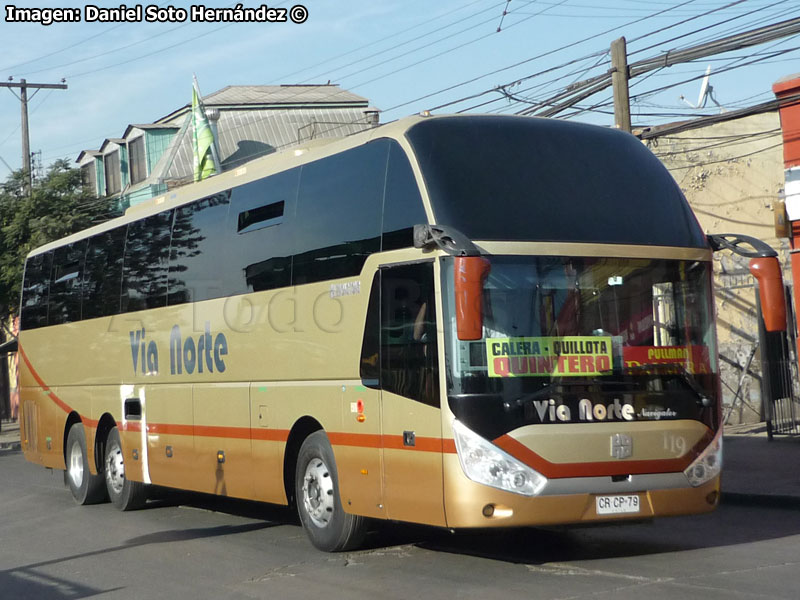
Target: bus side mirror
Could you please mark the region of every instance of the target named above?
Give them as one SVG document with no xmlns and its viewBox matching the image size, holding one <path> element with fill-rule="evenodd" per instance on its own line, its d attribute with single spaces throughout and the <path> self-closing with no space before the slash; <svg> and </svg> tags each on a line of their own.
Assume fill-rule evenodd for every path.
<svg viewBox="0 0 800 600">
<path fill-rule="evenodd" d="M 456 256 L 454 260 L 454 270 L 455 306 L 457 335 L 459 340 L 478 340 L 482 338 L 483 315 L 483 285 L 491 269 L 489 260 L 479 256 Z"/>
<path fill-rule="evenodd" d="M 759 283 L 759 295 L 766 331 L 773 332 L 786 330 L 786 312 L 785 295 L 781 270 L 777 257 L 760 257 L 751 259 L 749 263 L 749 270 Z"/>
</svg>

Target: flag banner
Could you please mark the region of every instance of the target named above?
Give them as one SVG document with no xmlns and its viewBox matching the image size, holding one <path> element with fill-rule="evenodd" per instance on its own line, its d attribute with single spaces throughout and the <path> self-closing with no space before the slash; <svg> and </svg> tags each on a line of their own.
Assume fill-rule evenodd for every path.
<svg viewBox="0 0 800 600">
<path fill-rule="evenodd" d="M 192 109 L 194 181 L 200 181 L 217 173 L 212 154 L 212 147 L 214 143 L 214 136 L 204 110 L 196 79 L 193 80 Z"/>
</svg>

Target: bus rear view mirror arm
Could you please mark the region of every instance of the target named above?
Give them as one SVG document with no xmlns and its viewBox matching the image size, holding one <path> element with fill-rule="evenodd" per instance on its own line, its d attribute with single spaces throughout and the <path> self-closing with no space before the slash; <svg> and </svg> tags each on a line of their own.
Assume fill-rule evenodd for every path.
<svg viewBox="0 0 800 600">
<path fill-rule="evenodd" d="M 770 246 L 764 242 L 756 238 L 741 234 L 708 234 L 707 239 L 714 252 L 721 250 L 726 249 L 740 256 L 747 258 L 778 257 L 777 252 Z M 742 249 L 741 244 L 748 244 L 753 250 Z"/>
<path fill-rule="evenodd" d="M 491 267 L 490 262 L 481 256 L 481 252 L 469 238 L 459 231 L 449 226 L 441 225 L 418 224 L 414 226 L 414 247 L 419 248 L 427 248 L 436 247 L 455 257 L 454 268 L 455 311 L 457 336 L 459 340 L 480 340 L 483 335 L 483 287 Z"/>
<path fill-rule="evenodd" d="M 459 231 L 451 227 L 444 225 L 418 224 L 414 226 L 413 235 L 415 248 L 428 248 L 435 246 L 453 256 L 480 256 L 481 252 L 469 238 Z"/>
<path fill-rule="evenodd" d="M 760 240 L 749 236 L 738 234 L 715 234 L 707 236 L 709 243 L 714 251 L 725 249 L 732 251 L 736 254 L 749 259 L 749 270 L 758 282 L 759 296 L 765 327 L 768 332 L 786 331 L 786 304 L 782 274 L 777 252 L 767 244 Z M 750 245 L 751 250 L 743 249 L 742 244 Z"/>
</svg>

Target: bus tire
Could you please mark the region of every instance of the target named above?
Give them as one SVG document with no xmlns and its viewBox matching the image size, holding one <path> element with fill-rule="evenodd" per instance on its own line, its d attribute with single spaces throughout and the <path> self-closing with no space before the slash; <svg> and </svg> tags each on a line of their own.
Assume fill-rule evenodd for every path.
<svg viewBox="0 0 800 600">
<path fill-rule="evenodd" d="M 105 447 L 104 465 L 105 485 L 110 499 L 114 506 L 123 511 L 135 510 L 143 507 L 147 499 L 147 486 L 141 482 L 132 481 L 126 478 L 120 437 L 118 427 L 113 427 L 109 432 Z"/>
<path fill-rule="evenodd" d="M 80 505 L 87 505 L 103 502 L 106 498 L 103 477 L 101 473 L 95 475 L 91 474 L 89 466 L 86 439 L 82 423 L 78 422 L 73 424 L 68 433 L 65 456 L 66 469 L 65 474 L 65 481 L 70 490 L 75 501 Z"/>
<path fill-rule="evenodd" d="M 337 470 L 331 446 L 324 431 L 319 429 L 305 439 L 299 451 L 295 476 L 295 494 L 298 513 L 302 524 L 312 544 L 319 550 L 330 552 L 352 550 L 361 544 L 366 534 L 366 518 L 344 512 L 340 499 Z"/>
</svg>

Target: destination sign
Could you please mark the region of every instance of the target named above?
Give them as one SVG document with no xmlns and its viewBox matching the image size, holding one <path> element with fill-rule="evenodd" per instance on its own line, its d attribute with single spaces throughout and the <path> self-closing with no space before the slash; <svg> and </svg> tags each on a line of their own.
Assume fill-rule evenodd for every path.
<svg viewBox="0 0 800 600">
<path fill-rule="evenodd" d="M 538 337 L 490 338 L 485 340 L 488 362 L 489 377 L 572 376 L 585 376 L 600 375 L 612 370 L 612 338 L 595 336 L 547 336 Z"/>
</svg>

